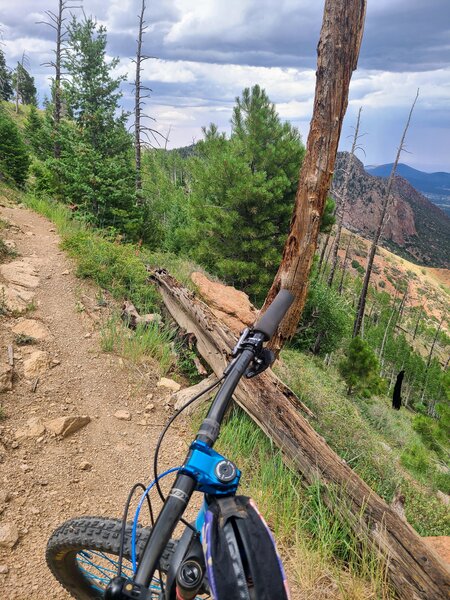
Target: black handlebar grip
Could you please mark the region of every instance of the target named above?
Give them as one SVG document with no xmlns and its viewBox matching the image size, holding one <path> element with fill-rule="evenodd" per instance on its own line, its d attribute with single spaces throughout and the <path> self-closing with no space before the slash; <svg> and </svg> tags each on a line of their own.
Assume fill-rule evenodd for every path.
<svg viewBox="0 0 450 600">
<path fill-rule="evenodd" d="M 289 291 L 285 289 L 281 289 L 266 311 L 256 323 L 254 324 L 253 329 L 264 334 L 267 341 L 273 336 L 278 327 L 294 300 L 294 295 Z"/>
</svg>

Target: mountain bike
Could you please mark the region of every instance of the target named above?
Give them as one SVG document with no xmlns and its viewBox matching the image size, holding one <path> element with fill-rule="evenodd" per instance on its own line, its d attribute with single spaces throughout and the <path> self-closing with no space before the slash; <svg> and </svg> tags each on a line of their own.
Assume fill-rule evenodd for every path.
<svg viewBox="0 0 450 600">
<path fill-rule="evenodd" d="M 284 571 L 271 533 L 252 500 L 236 494 L 241 473 L 236 465 L 213 449 L 233 393 L 242 377 L 251 378 L 261 373 L 274 362 L 274 353 L 263 345 L 273 336 L 293 300 L 292 293 L 282 289 L 267 310 L 252 328 L 245 329 L 232 352 L 232 358 L 220 379 L 194 398 L 171 417 L 160 435 L 154 454 L 154 479 L 150 485 L 136 484 L 128 496 L 122 520 L 102 517 L 82 517 L 71 519 L 59 527 L 49 539 L 46 554 L 47 563 L 54 576 L 71 595 L 79 600 L 191 600 L 211 597 L 215 600 L 288 600 L 289 594 Z M 168 470 L 158 474 L 158 455 L 165 433 L 183 409 L 216 386 L 218 390 L 182 465 Z M 203 494 L 203 504 L 194 523 L 184 520 L 183 514 L 195 490 Z M 154 486 L 164 502 L 155 522 L 149 494 Z M 161 478 L 176 472 L 176 478 L 166 498 L 160 487 Z M 137 489 L 143 489 L 133 520 L 128 522 L 129 505 Z M 142 526 L 138 523 L 141 508 L 146 501 L 150 512 L 151 527 Z M 185 527 L 179 539 L 171 539 L 175 529 L 181 522 Z"/>
</svg>

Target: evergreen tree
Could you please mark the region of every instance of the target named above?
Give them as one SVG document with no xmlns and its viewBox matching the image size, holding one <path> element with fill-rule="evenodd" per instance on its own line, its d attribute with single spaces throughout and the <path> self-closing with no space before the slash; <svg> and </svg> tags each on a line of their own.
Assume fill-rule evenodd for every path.
<svg viewBox="0 0 450 600">
<path fill-rule="evenodd" d="M 347 392 L 349 395 L 355 392 L 367 397 L 382 390 L 383 385 L 383 381 L 379 376 L 379 366 L 377 358 L 367 342 L 362 339 L 358 336 L 352 340 L 347 350 L 345 359 L 340 362 L 339 369 L 341 374 L 348 386 Z"/>
<path fill-rule="evenodd" d="M 29 164 L 29 158 L 26 146 L 14 121 L 8 116 L 4 110 L 0 106 L 0 180 L 4 179 L 22 188 L 26 180 Z"/>
<path fill-rule="evenodd" d="M 12 77 L 12 81 L 14 89 L 17 89 L 20 102 L 24 105 L 32 105 L 37 106 L 37 91 L 35 86 L 34 77 L 32 77 L 24 66 L 18 61 L 16 69 Z"/>
<path fill-rule="evenodd" d="M 0 46 L 0 100 L 8 101 L 13 96 L 12 79 L 11 73 L 6 64 L 4 53 Z"/>
<path fill-rule="evenodd" d="M 106 30 L 89 17 L 79 23 L 74 17 L 68 28 L 68 47 L 63 66 L 68 75 L 64 88 L 64 96 L 70 118 L 61 125 L 61 161 L 55 161 L 54 168 L 61 182 L 64 199 L 77 205 L 82 212 L 92 218 L 95 223 L 123 231 L 129 236 L 137 235 L 139 227 L 134 191 L 134 174 L 132 166 L 132 140 L 125 127 L 126 114 L 116 117 L 119 107 L 121 77 L 113 78 L 112 72 L 118 64 L 118 59 L 106 62 Z"/>
<path fill-rule="evenodd" d="M 287 123 L 282 123 L 273 105 L 264 91 L 258 85 L 250 89 L 245 89 L 241 98 L 237 98 L 232 120 L 232 131 L 230 139 L 219 133 L 215 125 L 204 131 L 205 140 L 198 144 L 197 155 L 192 167 L 192 205 L 193 219 L 198 224 L 194 227 L 191 247 L 193 256 L 209 269 L 230 283 L 245 289 L 255 299 L 262 298 L 275 273 L 278 266 L 294 203 L 299 169 L 304 151 L 298 131 Z"/>
</svg>

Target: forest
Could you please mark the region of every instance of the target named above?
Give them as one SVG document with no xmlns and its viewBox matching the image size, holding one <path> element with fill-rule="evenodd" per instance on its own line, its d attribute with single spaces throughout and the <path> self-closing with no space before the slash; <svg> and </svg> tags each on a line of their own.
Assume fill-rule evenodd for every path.
<svg viewBox="0 0 450 600">
<path fill-rule="evenodd" d="M 119 59 L 108 59 L 106 29 L 92 17 L 73 17 L 63 0 L 57 13 L 49 13 L 49 24 L 57 33 L 51 87 L 46 98 L 38 98 L 32 72 L 28 72 L 26 57 L 16 65 L 7 65 L 0 46 L 0 191 L 55 221 L 63 240 L 63 247 L 76 260 L 79 277 L 91 279 L 118 301 L 130 300 L 140 314 L 163 311 L 159 294 L 147 285 L 147 266 L 164 268 L 193 290 L 190 274 L 195 270 L 246 293 L 254 307 L 261 308 L 281 262 L 292 215 L 305 148 L 300 132 L 287 120 L 283 120 L 262 86 L 245 87 L 235 101 L 229 134 L 221 132 L 215 123 L 204 123 L 201 140 L 183 148 L 167 150 L 168 140 L 148 115 L 152 102 L 141 80 L 145 26 L 144 11 L 136 23 L 138 41 L 135 73 L 118 76 Z M 314 427 L 369 485 L 389 502 L 399 486 L 405 492 L 407 519 L 421 535 L 449 535 L 448 513 L 435 494 L 450 494 L 449 446 L 450 432 L 450 402 L 448 289 L 426 288 L 425 267 L 407 263 L 381 247 L 383 221 L 377 239 L 366 241 L 343 226 L 346 198 L 346 177 L 359 143 L 359 113 L 352 150 L 340 157 L 347 170 L 337 175 L 329 191 L 320 225 L 319 242 L 309 277 L 307 299 L 296 332 L 282 350 L 278 373 L 320 419 Z M 177 372 L 193 384 L 199 381 L 192 349 L 180 344 L 175 366 L 167 349 L 176 335 L 169 324 L 161 326 L 149 351 L 169 372 Z M 133 78 L 135 110 L 127 113 L 121 105 L 123 83 Z M 124 352 L 116 330 L 116 319 L 103 339 L 107 349 Z M 249 435 L 247 417 L 235 410 L 229 427 L 244 429 L 237 446 Z M 423 287 L 434 295 L 432 309 L 417 300 L 413 290 Z M 397 412 L 391 405 L 400 373 L 402 407 Z M 374 446 L 381 440 L 390 450 L 374 457 Z M 384 260 L 385 274 L 377 266 L 377 260 Z M 6 257 L 8 249 L 0 242 L 0 253 Z M 348 560 L 344 547 L 336 552 Z M 371 270 L 378 271 L 376 283 Z M 384 201 L 389 202 L 389 186 Z"/>
</svg>

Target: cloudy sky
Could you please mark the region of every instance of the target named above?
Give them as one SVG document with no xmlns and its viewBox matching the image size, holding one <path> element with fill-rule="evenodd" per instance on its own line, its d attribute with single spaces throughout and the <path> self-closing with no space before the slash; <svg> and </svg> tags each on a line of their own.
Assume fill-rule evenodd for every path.
<svg viewBox="0 0 450 600">
<path fill-rule="evenodd" d="M 145 63 L 144 80 L 154 90 L 146 111 L 156 119 L 156 127 L 166 135 L 170 128 L 170 147 L 185 145 L 201 138 L 201 126 L 214 122 L 227 132 L 235 97 L 246 87 L 258 83 L 266 89 L 283 119 L 288 119 L 299 128 L 306 142 L 311 115 L 315 80 L 316 49 L 322 20 L 323 0 L 147 0 L 148 31 L 145 37 L 145 52 L 155 57 Z M 352 79 L 349 104 L 341 141 L 341 149 L 348 148 L 357 110 L 363 105 L 361 130 L 366 133 L 363 141 L 366 155 L 359 155 L 366 165 L 392 162 L 410 105 L 419 87 L 420 95 L 407 139 L 408 153 L 401 160 L 424 171 L 450 170 L 450 0 L 369 0 L 365 32 L 358 68 Z M 36 23 L 41 20 L 46 9 L 56 10 L 57 0 L 0 0 L 0 24 L 7 63 L 13 67 L 25 49 L 42 100 L 48 92 L 50 70 L 42 65 L 50 58 L 54 44 L 52 30 Z M 120 72 L 133 76 L 132 56 L 135 50 L 137 15 L 142 0 L 83 0 L 85 13 L 94 15 L 108 29 L 109 55 L 121 57 Z M 131 86 L 125 84 L 123 102 L 126 109 L 131 107 Z"/>
</svg>

